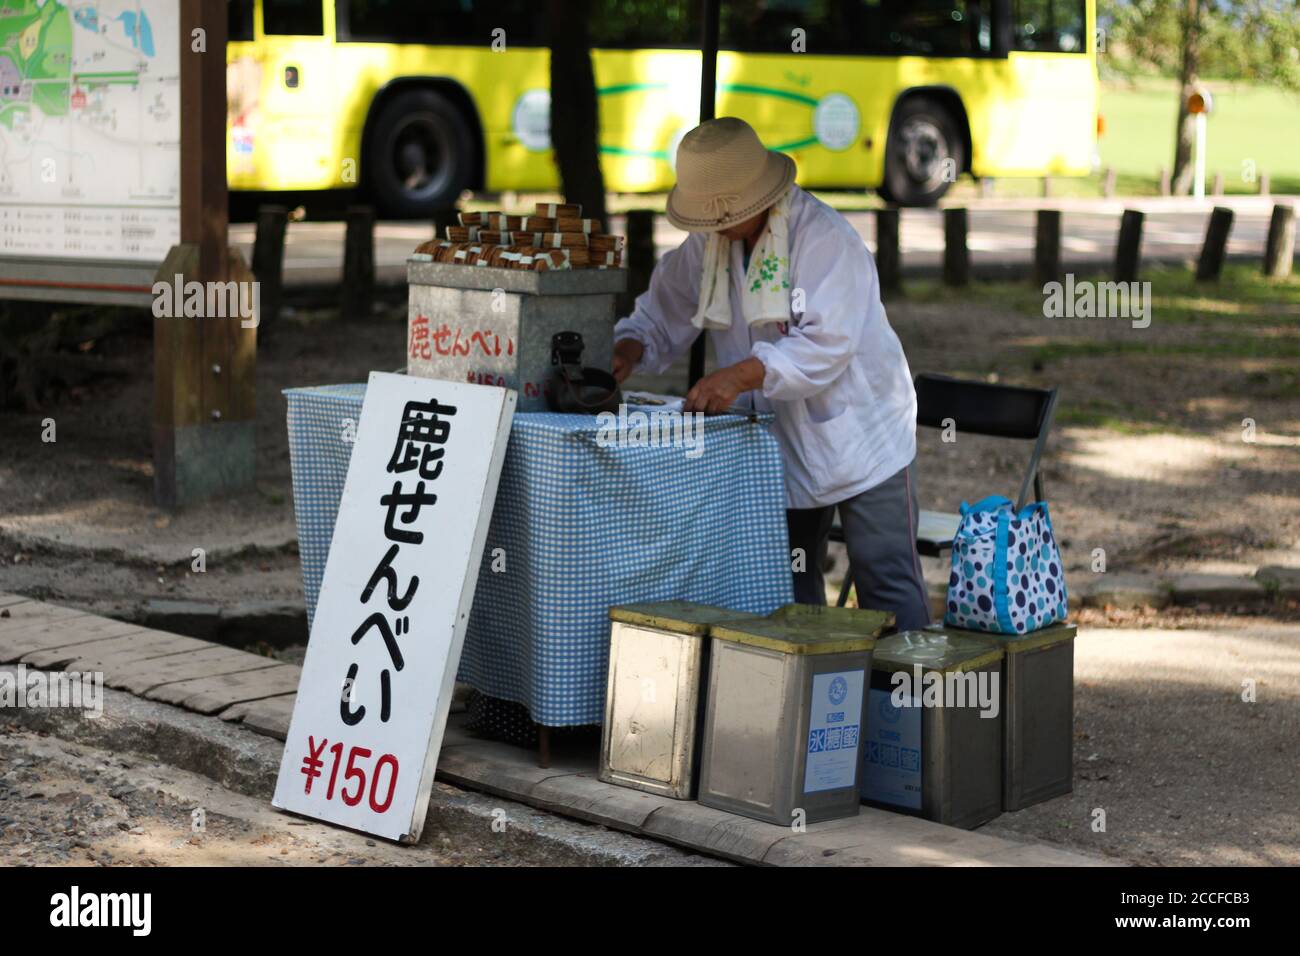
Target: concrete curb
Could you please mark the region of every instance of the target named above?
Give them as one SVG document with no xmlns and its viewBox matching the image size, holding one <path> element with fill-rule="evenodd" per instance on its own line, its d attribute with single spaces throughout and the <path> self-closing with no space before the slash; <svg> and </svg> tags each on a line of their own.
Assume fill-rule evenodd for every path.
<svg viewBox="0 0 1300 956">
<path fill-rule="evenodd" d="M 102 717 L 88 718 L 79 710 L 64 708 L 7 708 L 0 715 L 26 729 L 85 746 L 144 757 L 209 778 L 228 790 L 269 801 L 273 793 L 283 748 L 280 742 L 230 723 L 104 687 Z M 723 862 L 611 830 L 556 817 L 515 802 L 441 784 L 433 788 L 423 842 L 445 837 L 480 840 L 485 830 L 503 818 L 509 823 L 502 835 L 510 840 L 510 850 L 524 861 L 548 865 L 662 866 L 729 865 Z M 4 672 L 16 673 L 15 667 L 1 667 Z"/>
<path fill-rule="evenodd" d="M 1237 607 L 1266 609 L 1300 597 L 1300 569 L 1268 566 L 1259 569 L 1253 577 L 1213 574 L 1187 574 L 1169 578 L 1128 574 L 1117 572 L 1096 575 L 1096 579 L 1079 588 L 1073 586 L 1071 592 L 1084 607 L 1130 609 L 1150 608 L 1158 610 L 1173 604 L 1179 606 L 1207 606 L 1218 609 Z"/>
<path fill-rule="evenodd" d="M 1170 606 L 1207 606 L 1219 609 L 1239 607 L 1260 611 L 1280 606 L 1287 601 L 1300 600 L 1300 569 L 1273 565 L 1259 568 L 1253 577 L 1207 574 L 1189 574 L 1168 578 L 1115 571 L 1090 575 L 1070 573 L 1067 580 L 1071 605 L 1098 609 L 1139 610 L 1144 609 L 1161 610 Z M 926 583 L 932 610 L 936 617 L 942 617 L 946 609 L 947 581 L 930 580 Z"/>
</svg>

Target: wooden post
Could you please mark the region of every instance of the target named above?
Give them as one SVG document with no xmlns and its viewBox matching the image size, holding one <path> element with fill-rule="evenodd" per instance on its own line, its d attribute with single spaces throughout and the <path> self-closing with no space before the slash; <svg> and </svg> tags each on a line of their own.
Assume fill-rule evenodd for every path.
<svg viewBox="0 0 1300 956">
<path fill-rule="evenodd" d="M 1285 278 L 1291 274 L 1294 256 L 1296 228 L 1296 211 L 1294 206 L 1288 203 L 1276 204 L 1273 210 L 1265 250 L 1263 268 L 1265 276 L 1272 278 Z"/>
<path fill-rule="evenodd" d="M 1036 229 L 1035 264 L 1035 281 L 1039 287 L 1060 279 L 1062 273 L 1061 250 L 1061 231 L 1062 215 L 1059 210 L 1039 210 L 1037 214 Z"/>
<path fill-rule="evenodd" d="M 876 261 L 882 293 L 887 294 L 899 294 L 902 290 L 900 234 L 900 211 L 896 208 L 882 208 L 875 211 L 876 235 Z"/>
<path fill-rule="evenodd" d="M 1052 182 L 1050 176 L 1043 176 L 1041 182 L 1041 196 L 1044 198 L 1050 198 L 1052 191 Z"/>
<path fill-rule="evenodd" d="M 1137 281 L 1140 266 L 1142 234 L 1144 215 L 1141 211 L 1128 209 L 1123 212 L 1121 221 L 1117 246 L 1114 276 L 1116 281 L 1127 282 Z"/>
<path fill-rule="evenodd" d="M 1115 192 L 1117 181 L 1117 171 L 1112 167 L 1106 169 L 1104 176 L 1102 190 L 1104 198 L 1112 198 Z"/>
<path fill-rule="evenodd" d="M 695 7 L 699 9 L 701 65 L 699 121 L 703 123 L 716 117 L 717 60 L 720 34 L 721 0 L 704 0 Z M 688 387 L 693 387 L 704 375 L 706 360 L 706 343 L 704 334 L 700 333 L 692 343 L 689 356 Z"/>
<path fill-rule="evenodd" d="M 346 213 L 346 225 L 341 306 L 341 314 L 344 319 L 366 319 L 370 317 L 374 297 L 375 277 L 374 242 L 375 212 L 371 206 L 348 206 Z"/>
<path fill-rule="evenodd" d="M 437 209 L 433 213 L 432 220 L 435 239 L 446 239 L 446 227 L 459 225 L 458 215 L 459 211 L 454 205 Z"/>
<path fill-rule="evenodd" d="M 1212 195 L 1218 197 L 1224 195 L 1224 178 L 1222 172 L 1215 172 L 1212 182 Z"/>
<path fill-rule="evenodd" d="M 1161 196 L 1170 196 L 1172 193 L 1172 183 L 1170 170 L 1166 167 L 1160 168 L 1159 184 L 1159 192 Z"/>
<path fill-rule="evenodd" d="M 252 269 L 260 288 L 260 301 L 261 309 L 259 326 L 265 335 L 266 330 L 277 322 L 283 295 L 283 265 L 288 216 L 288 208 L 278 205 L 263 205 L 258 208 L 255 239 L 252 261 Z"/>
<path fill-rule="evenodd" d="M 226 137 L 226 5 L 218 0 L 180 0 L 180 244 L 170 249 L 157 280 L 172 288 L 165 301 L 157 295 L 154 312 L 155 376 L 154 429 L 155 495 L 160 506 L 173 507 L 252 486 L 255 470 L 255 370 L 258 285 L 238 254 L 229 249 L 227 234 Z"/>
<path fill-rule="evenodd" d="M 626 217 L 626 262 L 628 273 L 628 288 L 620 297 L 617 309 L 619 316 L 629 315 L 633 309 L 636 298 L 648 289 L 656 258 L 654 235 L 655 212 L 651 210 L 630 210 Z"/>
<path fill-rule="evenodd" d="M 992 198 L 995 194 L 995 180 L 991 177 L 981 177 L 979 181 L 981 198 Z"/>
<path fill-rule="evenodd" d="M 943 211 L 944 221 L 945 245 L 943 263 L 943 280 L 945 284 L 953 286 L 965 286 L 969 281 L 969 256 L 967 243 L 968 217 L 966 208 L 948 208 Z"/>
<path fill-rule="evenodd" d="M 1259 174 L 1259 195 L 1264 196 L 1270 195 L 1270 177 L 1268 173 L 1264 172 Z"/>
<path fill-rule="evenodd" d="M 1226 246 L 1233 220 L 1233 211 L 1225 207 L 1215 207 L 1208 222 L 1205 237 L 1198 261 L 1195 276 L 1199 281 L 1217 280 L 1221 274 L 1226 252 Z"/>
</svg>

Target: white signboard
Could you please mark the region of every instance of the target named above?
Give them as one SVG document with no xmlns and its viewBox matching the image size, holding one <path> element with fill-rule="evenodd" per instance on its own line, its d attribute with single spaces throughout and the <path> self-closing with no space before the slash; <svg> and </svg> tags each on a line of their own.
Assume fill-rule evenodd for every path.
<svg viewBox="0 0 1300 956">
<path fill-rule="evenodd" d="M 179 239 L 180 154 L 179 0 L 10 0 L 0 7 L 0 255 L 159 262 Z"/>
<path fill-rule="evenodd" d="M 422 830 L 517 395 L 506 389 L 375 372 L 370 375 L 273 801 L 276 807 L 403 842 L 416 842 Z"/>
</svg>

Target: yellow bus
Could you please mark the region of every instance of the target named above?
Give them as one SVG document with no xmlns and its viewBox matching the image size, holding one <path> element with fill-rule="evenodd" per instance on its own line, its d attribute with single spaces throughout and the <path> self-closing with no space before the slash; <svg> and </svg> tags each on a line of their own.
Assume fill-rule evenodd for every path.
<svg viewBox="0 0 1300 956">
<path fill-rule="evenodd" d="M 744 117 L 768 144 L 794 158 L 802 186 L 829 189 L 874 188 L 891 201 L 907 205 L 934 204 L 962 171 L 978 177 L 1087 175 L 1096 153 L 1099 90 L 1095 52 L 1095 0 L 722 0 L 716 114 Z M 228 178 L 232 190 L 318 190 L 363 188 L 388 216 L 423 217 L 453 201 L 464 190 L 554 190 L 558 179 L 550 154 L 546 2 L 532 0 L 229 0 L 228 92 L 229 98 Z M 600 148 L 606 187 L 615 192 L 651 192 L 671 187 L 675 145 L 697 123 L 700 73 L 698 0 L 592 0 L 591 36 L 600 114 Z"/>
</svg>

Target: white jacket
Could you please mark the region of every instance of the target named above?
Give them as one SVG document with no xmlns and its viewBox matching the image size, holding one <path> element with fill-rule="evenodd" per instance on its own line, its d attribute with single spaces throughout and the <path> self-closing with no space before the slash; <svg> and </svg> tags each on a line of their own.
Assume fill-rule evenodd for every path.
<svg viewBox="0 0 1300 956">
<path fill-rule="evenodd" d="M 732 242 L 731 328 L 711 331 L 719 367 L 730 366 L 753 354 L 767 368 L 761 389 L 739 396 L 738 405 L 775 413 L 774 433 L 783 453 L 788 508 L 808 508 L 838 503 L 878 485 L 910 463 L 915 456 L 916 399 L 907 360 L 882 306 L 875 260 L 846 218 L 794 185 L 790 207 L 790 282 L 793 305 L 796 289 L 803 292 L 804 312 L 792 311 L 794 324 L 749 326 L 741 313 L 744 242 Z M 637 299 L 633 314 L 617 322 L 614 341 L 631 337 L 645 346 L 639 369 L 661 374 L 689 348 L 697 333 L 690 320 L 697 306 L 705 236 L 695 232 L 657 264 L 648 290 Z"/>
</svg>

